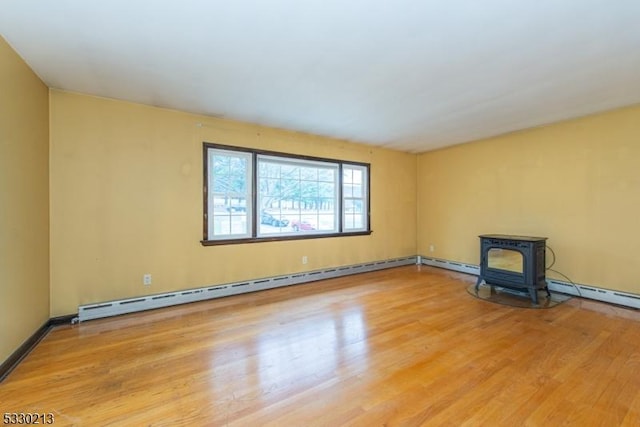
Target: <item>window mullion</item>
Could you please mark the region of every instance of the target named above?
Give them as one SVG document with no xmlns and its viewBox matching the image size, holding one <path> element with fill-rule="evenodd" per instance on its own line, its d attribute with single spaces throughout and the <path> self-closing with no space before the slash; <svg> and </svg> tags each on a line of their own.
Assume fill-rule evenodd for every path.
<svg viewBox="0 0 640 427">
<path fill-rule="evenodd" d="M 258 180 L 257 165 L 258 161 L 257 158 L 257 154 L 253 151 L 251 158 L 252 159 L 251 172 L 252 176 L 250 181 L 251 183 L 251 189 L 252 211 L 252 226 L 251 234 L 252 238 L 256 238 L 257 234 L 258 222 L 260 213 L 259 212 L 257 197 Z"/>
<path fill-rule="evenodd" d="M 343 190 L 343 164 L 339 162 L 338 169 L 338 177 L 337 181 L 338 191 L 338 213 L 337 211 L 338 219 L 338 229 L 339 233 L 343 233 L 344 231 L 343 225 L 344 221 L 344 215 Z"/>
</svg>

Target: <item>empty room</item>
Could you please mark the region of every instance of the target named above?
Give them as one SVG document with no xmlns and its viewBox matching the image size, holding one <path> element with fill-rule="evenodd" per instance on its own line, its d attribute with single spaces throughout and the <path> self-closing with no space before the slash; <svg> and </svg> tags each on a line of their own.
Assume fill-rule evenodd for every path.
<svg viewBox="0 0 640 427">
<path fill-rule="evenodd" d="M 5 0 L 0 3 L 0 415 L 2 425 L 47 424 L 65 426 L 391 426 L 640 425 L 640 280 L 634 268 L 640 261 L 640 35 L 640 2 L 629 0 L 351 1 L 87 1 Z"/>
</svg>

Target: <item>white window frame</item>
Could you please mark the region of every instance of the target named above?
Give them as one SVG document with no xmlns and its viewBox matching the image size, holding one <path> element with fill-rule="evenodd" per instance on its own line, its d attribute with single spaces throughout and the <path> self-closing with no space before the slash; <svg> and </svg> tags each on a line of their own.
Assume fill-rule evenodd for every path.
<svg viewBox="0 0 640 427">
<path fill-rule="evenodd" d="M 362 165 L 346 164 L 343 167 L 342 192 L 343 196 L 342 207 L 342 218 L 343 230 L 356 231 L 364 231 L 369 229 L 368 221 L 369 217 L 367 210 L 369 194 L 368 168 Z M 344 176 L 347 170 L 354 172 L 359 172 L 361 175 L 360 179 L 349 182 Z M 356 209 L 352 210 L 348 208 L 359 205 L 363 206 L 360 210 Z M 354 225 L 360 221 L 360 226 Z M 360 190 L 357 191 L 358 186 Z"/>
<path fill-rule="evenodd" d="M 213 159 L 217 156 L 241 159 L 247 162 L 244 175 L 246 192 L 231 191 L 215 192 L 216 180 L 211 167 L 207 168 L 207 188 L 212 189 L 207 195 L 207 219 L 208 238 L 212 240 L 245 239 L 252 236 L 253 215 L 251 189 L 250 185 L 253 167 L 253 159 L 251 153 L 242 151 L 219 149 L 209 149 L 207 155 L 207 161 L 209 165 L 213 164 Z M 221 230 L 217 234 L 215 230 L 224 228 L 218 224 L 225 222 L 226 217 L 229 223 L 229 233 L 225 233 Z M 233 225 L 240 226 L 244 224 L 245 232 L 233 232 Z M 234 204 L 233 199 L 238 200 L 244 199 L 245 203 Z M 218 202 L 224 200 L 223 204 Z"/>
<path fill-rule="evenodd" d="M 291 223 L 290 231 L 282 231 L 283 226 L 278 232 L 263 231 L 263 224 L 258 224 L 257 238 L 276 236 L 287 234 L 303 232 L 307 234 L 339 233 L 339 221 L 338 217 L 339 197 L 338 179 L 339 165 L 334 162 L 316 161 L 269 155 L 257 154 L 258 178 L 258 195 L 257 206 L 261 209 L 267 209 L 270 214 L 275 213 L 280 219 Z M 283 209 L 270 210 L 263 206 L 263 193 L 261 168 L 268 164 L 283 168 L 289 167 L 293 171 L 298 170 L 298 176 L 283 181 L 282 176 L 265 178 L 281 182 L 286 181 L 297 182 L 300 188 L 298 196 L 282 200 L 293 206 Z M 324 198 L 317 194 L 313 197 L 302 197 L 302 187 L 315 184 L 316 189 L 329 182 L 333 183 L 333 194 Z M 304 212 L 302 208 L 306 203 L 316 203 L 322 205 L 322 201 L 334 207 L 332 211 L 324 211 L 320 208 Z M 302 169 L 322 171 L 331 175 L 331 181 L 324 179 L 317 174 L 314 178 L 304 177 L 300 171 Z M 304 223 L 311 228 L 295 231 L 294 227 L 300 227 Z M 331 216 L 330 225 L 327 220 Z"/>
</svg>

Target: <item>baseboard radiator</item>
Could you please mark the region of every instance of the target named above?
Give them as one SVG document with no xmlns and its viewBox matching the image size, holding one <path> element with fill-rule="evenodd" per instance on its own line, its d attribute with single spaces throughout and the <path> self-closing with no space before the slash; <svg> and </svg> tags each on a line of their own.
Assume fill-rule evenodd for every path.
<svg viewBox="0 0 640 427">
<path fill-rule="evenodd" d="M 218 285 L 120 300 L 84 305 L 80 305 L 78 313 L 78 322 L 101 318 L 194 302 L 257 291 L 311 282 L 326 279 L 408 265 L 416 264 L 416 256 L 407 257 L 311 271 Z"/>
<path fill-rule="evenodd" d="M 326 279 L 414 264 L 426 265 L 477 276 L 480 274 L 480 267 L 476 265 L 423 256 L 413 256 L 393 259 L 291 274 L 185 290 L 85 305 L 79 307 L 77 320 L 83 321 L 153 309 L 188 303 L 280 287 L 301 284 Z M 547 279 L 549 289 L 553 291 L 633 308 L 640 309 L 640 295 L 611 290 L 580 284 L 574 284 L 554 279 Z"/>
<path fill-rule="evenodd" d="M 569 282 L 547 278 L 547 282 L 549 290 L 570 295 L 582 297 L 637 309 L 640 309 L 640 295 L 611 290 L 577 283 L 573 284 Z M 477 265 L 469 264 L 423 256 L 417 256 L 417 263 L 421 264 L 474 275 L 479 277 L 481 268 Z"/>
</svg>

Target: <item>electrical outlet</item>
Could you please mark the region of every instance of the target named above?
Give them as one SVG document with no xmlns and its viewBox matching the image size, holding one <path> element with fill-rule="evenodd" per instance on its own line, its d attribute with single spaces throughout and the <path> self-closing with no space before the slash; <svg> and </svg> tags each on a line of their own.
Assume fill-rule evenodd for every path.
<svg viewBox="0 0 640 427">
<path fill-rule="evenodd" d="M 143 285 L 146 286 L 150 286 L 152 283 L 152 275 L 150 274 L 144 274 L 143 277 Z"/>
<path fill-rule="evenodd" d="M 308 260 L 308 258 L 305 254 L 303 257 L 302 255 L 302 261 L 301 259 L 302 264 L 307 264 Z"/>
<path fill-rule="evenodd" d="M 434 252 L 435 251 L 435 247 L 432 243 L 429 247 L 430 252 Z"/>
</svg>

